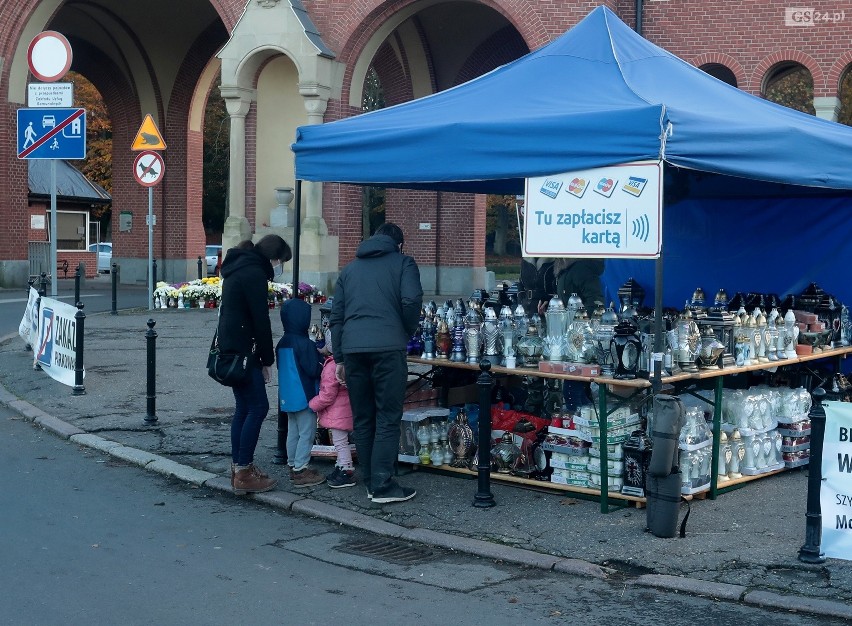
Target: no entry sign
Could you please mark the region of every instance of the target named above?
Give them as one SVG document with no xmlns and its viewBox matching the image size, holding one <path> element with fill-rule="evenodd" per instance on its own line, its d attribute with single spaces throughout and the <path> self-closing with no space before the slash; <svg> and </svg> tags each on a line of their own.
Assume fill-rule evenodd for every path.
<svg viewBox="0 0 852 626">
<path fill-rule="evenodd" d="M 38 79 L 44 82 L 53 82 L 59 80 L 67 73 L 71 66 L 73 57 L 71 47 L 67 39 L 60 33 L 53 31 L 44 31 L 35 36 L 29 45 L 27 56 L 30 72 Z"/>
</svg>

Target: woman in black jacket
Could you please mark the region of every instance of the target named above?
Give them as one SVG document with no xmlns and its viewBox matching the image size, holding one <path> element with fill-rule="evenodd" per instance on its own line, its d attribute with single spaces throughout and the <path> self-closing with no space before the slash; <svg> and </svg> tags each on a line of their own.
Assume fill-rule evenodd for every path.
<svg viewBox="0 0 852 626">
<path fill-rule="evenodd" d="M 236 404 L 231 426 L 232 462 L 232 485 L 237 495 L 273 490 L 277 482 L 254 466 L 253 459 L 261 426 L 269 410 L 269 403 L 265 386 L 270 380 L 270 367 L 274 362 L 273 343 L 267 301 L 268 281 L 281 274 L 281 265 L 291 259 L 292 253 L 288 244 L 278 235 L 266 235 L 255 244 L 246 240 L 229 250 L 221 267 L 222 285 L 222 298 L 218 331 L 220 351 L 254 355 L 254 365 L 245 383 L 232 387 Z"/>
</svg>

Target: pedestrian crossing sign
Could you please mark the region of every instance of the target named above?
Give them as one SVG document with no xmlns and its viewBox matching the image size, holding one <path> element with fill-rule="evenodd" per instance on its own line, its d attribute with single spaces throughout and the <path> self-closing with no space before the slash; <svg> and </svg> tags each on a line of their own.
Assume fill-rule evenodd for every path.
<svg viewBox="0 0 852 626">
<path fill-rule="evenodd" d="M 162 136 L 155 122 L 150 114 L 146 114 L 142 124 L 139 129 L 130 149 L 133 151 L 166 150 L 166 145 Z"/>
</svg>

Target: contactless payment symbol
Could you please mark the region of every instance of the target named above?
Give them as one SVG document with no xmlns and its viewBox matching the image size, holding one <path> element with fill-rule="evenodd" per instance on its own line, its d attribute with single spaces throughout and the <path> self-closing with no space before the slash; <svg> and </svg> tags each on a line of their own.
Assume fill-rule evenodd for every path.
<svg viewBox="0 0 852 626">
<path fill-rule="evenodd" d="M 607 177 L 602 177 L 598 182 L 594 189 L 595 192 L 606 197 L 610 197 L 618 183 L 618 180 Z"/>
<path fill-rule="evenodd" d="M 576 177 L 568 184 L 567 192 L 579 198 L 583 196 L 588 186 L 588 181 L 585 179 Z"/>
<path fill-rule="evenodd" d="M 633 176 L 631 176 L 625 184 L 622 189 L 625 192 L 636 197 L 639 197 L 644 189 L 649 179 Z"/>
<path fill-rule="evenodd" d="M 556 179 L 546 178 L 539 192 L 553 199 L 556 198 L 563 184 L 561 180 Z"/>
</svg>

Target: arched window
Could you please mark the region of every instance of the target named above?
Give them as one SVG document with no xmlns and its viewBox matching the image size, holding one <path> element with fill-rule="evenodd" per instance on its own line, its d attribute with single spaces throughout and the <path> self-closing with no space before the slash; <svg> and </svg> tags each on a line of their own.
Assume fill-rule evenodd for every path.
<svg viewBox="0 0 852 626">
<path fill-rule="evenodd" d="M 852 66 L 847 67 L 840 83 L 839 96 L 841 104 L 837 122 L 847 125 L 852 125 Z"/>
<path fill-rule="evenodd" d="M 764 97 L 768 100 L 796 110 L 815 115 L 813 100 L 813 79 L 809 70 L 799 63 L 791 62 L 785 62 L 775 66 L 767 73 L 764 84 Z"/>
<path fill-rule="evenodd" d="M 723 64 L 715 63 L 709 63 L 701 66 L 699 69 L 720 80 L 734 87 L 738 87 L 736 76 L 733 71 Z"/>
</svg>

